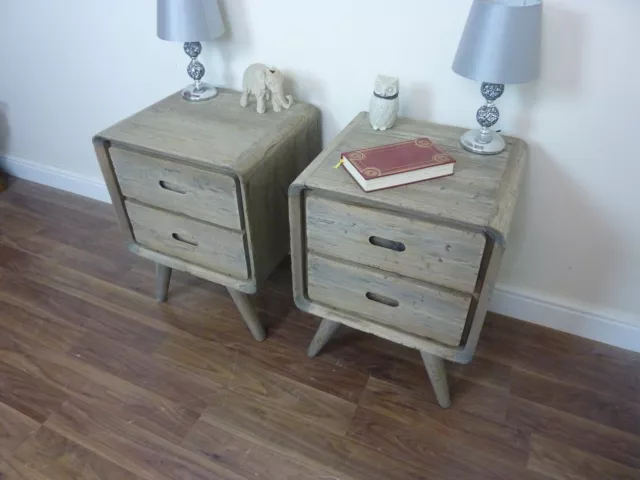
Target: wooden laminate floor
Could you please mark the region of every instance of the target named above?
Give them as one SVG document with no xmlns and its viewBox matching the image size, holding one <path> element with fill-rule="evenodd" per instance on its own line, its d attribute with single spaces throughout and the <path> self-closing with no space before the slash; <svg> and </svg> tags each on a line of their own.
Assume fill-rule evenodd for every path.
<svg viewBox="0 0 640 480">
<path fill-rule="evenodd" d="M 110 206 L 18 180 L 0 196 L 0 479 L 36 479 L 274 479 L 383 479 L 640 479 L 640 359 L 632 353 L 496 315 L 489 315 L 474 362 L 466 366 L 448 365 L 453 405 L 448 411 L 438 408 L 417 352 L 344 328 L 316 359 L 304 354 L 319 320 L 297 310 L 292 302 L 290 270 L 285 262 L 254 300 L 270 331 L 264 343 L 253 341 L 223 287 L 176 272 L 167 305 L 153 301 L 154 265 L 127 252 Z"/>
</svg>

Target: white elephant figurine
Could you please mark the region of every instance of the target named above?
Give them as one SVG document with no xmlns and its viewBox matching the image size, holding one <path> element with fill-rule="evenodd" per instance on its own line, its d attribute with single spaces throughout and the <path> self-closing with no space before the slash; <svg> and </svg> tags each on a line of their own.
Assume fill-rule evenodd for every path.
<svg viewBox="0 0 640 480">
<path fill-rule="evenodd" d="M 240 102 L 242 107 L 246 107 L 248 103 L 249 95 L 255 95 L 257 102 L 257 112 L 261 114 L 266 112 L 266 102 L 271 98 L 273 109 L 277 113 L 283 108 L 288 109 L 292 105 L 293 99 L 291 95 L 284 95 L 283 87 L 284 77 L 281 71 L 274 68 L 270 68 L 262 64 L 253 64 L 246 69 L 243 76 L 243 90 Z"/>
</svg>

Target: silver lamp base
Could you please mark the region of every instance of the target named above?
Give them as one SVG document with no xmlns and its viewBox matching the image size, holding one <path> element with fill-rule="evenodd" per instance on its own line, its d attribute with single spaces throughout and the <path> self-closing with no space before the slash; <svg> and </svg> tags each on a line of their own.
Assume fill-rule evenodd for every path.
<svg viewBox="0 0 640 480">
<path fill-rule="evenodd" d="M 213 86 L 207 83 L 203 82 L 199 82 L 191 85 L 185 88 L 182 92 L 182 97 L 186 100 L 192 102 L 199 102 L 209 100 L 217 96 L 219 91 Z"/>
<path fill-rule="evenodd" d="M 504 139 L 501 135 L 487 128 L 482 128 L 468 131 L 461 136 L 460 140 L 462 147 L 466 150 L 477 154 L 486 155 L 493 155 L 498 154 L 504 151 L 506 146 Z"/>
</svg>

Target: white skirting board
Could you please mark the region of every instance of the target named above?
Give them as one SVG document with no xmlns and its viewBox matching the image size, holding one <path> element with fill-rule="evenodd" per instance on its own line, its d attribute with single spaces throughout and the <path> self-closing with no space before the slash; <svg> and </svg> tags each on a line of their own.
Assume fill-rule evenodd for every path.
<svg viewBox="0 0 640 480">
<path fill-rule="evenodd" d="M 590 339 L 633 351 L 640 352 L 640 316 L 633 316 L 629 314 L 608 312 L 588 308 L 582 305 L 572 304 L 565 299 L 557 299 L 541 294 L 498 283 L 494 289 L 489 308 L 490 311 Z"/>
<path fill-rule="evenodd" d="M 105 202 L 111 202 L 106 185 L 102 177 L 89 177 L 38 162 L 34 162 L 16 157 L 0 157 L 0 168 L 12 176 L 49 186 Z"/>
<path fill-rule="evenodd" d="M 573 305 L 563 299 L 557 299 L 504 284 L 497 284 L 494 290 L 489 309 L 497 313 L 630 350 L 640 352 L 640 317 L 594 310 L 580 305 Z M 102 201 L 111 202 L 103 178 L 90 178 L 44 164 L 17 158 L 0 157 L 0 167 L 10 174 L 17 177 Z"/>
</svg>

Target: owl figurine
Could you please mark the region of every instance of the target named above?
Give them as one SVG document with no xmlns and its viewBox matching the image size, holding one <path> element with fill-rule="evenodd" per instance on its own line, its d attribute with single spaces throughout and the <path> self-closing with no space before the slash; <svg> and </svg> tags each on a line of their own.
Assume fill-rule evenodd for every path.
<svg viewBox="0 0 640 480">
<path fill-rule="evenodd" d="M 369 116 L 370 123 L 374 130 L 385 130 L 393 126 L 396 120 L 399 107 L 399 101 L 398 97 L 399 91 L 399 78 L 381 75 L 378 75 L 375 82 L 373 95 L 370 103 Z"/>
</svg>

